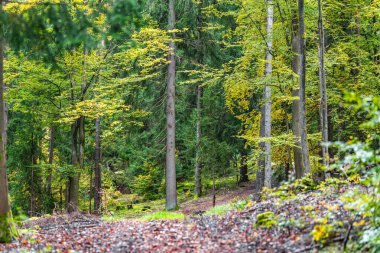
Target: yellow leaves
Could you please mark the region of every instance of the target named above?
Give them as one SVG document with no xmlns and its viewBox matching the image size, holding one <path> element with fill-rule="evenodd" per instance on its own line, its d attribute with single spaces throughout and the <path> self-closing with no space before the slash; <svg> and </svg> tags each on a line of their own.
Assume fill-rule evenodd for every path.
<svg viewBox="0 0 380 253">
<path fill-rule="evenodd" d="M 335 211 L 339 209 L 339 206 L 335 205 L 326 204 L 325 207 L 330 211 Z"/>
<path fill-rule="evenodd" d="M 72 106 L 68 109 L 63 111 L 63 117 L 58 122 L 67 123 L 71 122 L 82 116 L 94 119 L 105 115 L 109 116 L 119 112 L 125 111 L 129 111 L 131 107 L 123 104 L 125 103 L 119 100 L 114 99 L 104 100 L 100 101 L 90 100 L 81 101 Z"/>
<path fill-rule="evenodd" d="M 355 173 L 356 174 L 353 174 L 348 177 L 349 181 L 353 182 L 357 184 L 360 183 L 361 179 L 359 174 Z"/>
<path fill-rule="evenodd" d="M 358 222 L 354 222 L 353 225 L 355 227 L 360 227 L 364 225 L 365 224 L 365 220 L 361 220 Z"/>
<path fill-rule="evenodd" d="M 329 224 L 324 224 L 320 225 L 316 225 L 311 233 L 312 237 L 313 235 L 313 240 L 317 241 L 321 241 L 323 244 L 327 240 L 330 234 L 333 230 L 333 226 Z"/>
</svg>

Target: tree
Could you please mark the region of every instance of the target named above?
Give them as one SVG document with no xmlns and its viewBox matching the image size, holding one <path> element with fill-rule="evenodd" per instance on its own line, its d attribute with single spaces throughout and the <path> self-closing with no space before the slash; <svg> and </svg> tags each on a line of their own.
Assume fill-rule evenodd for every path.
<svg viewBox="0 0 380 253">
<path fill-rule="evenodd" d="M 259 170 L 264 170 L 264 173 L 260 171 L 256 181 L 258 186 L 257 190 L 260 190 L 263 183 L 259 181 L 264 181 L 264 185 L 269 188 L 271 187 L 272 172 L 271 165 L 272 167 L 271 154 L 271 144 L 269 140 L 264 140 L 266 141 L 259 144 L 262 152 L 264 153 L 261 157 L 259 161 Z M 270 84 L 266 84 L 264 88 L 263 100 L 264 104 L 261 110 L 260 137 L 269 138 L 271 137 L 271 89 Z M 267 3 L 267 37 L 266 42 L 267 50 L 265 58 L 265 77 L 269 83 L 272 72 L 272 62 L 273 58 L 272 51 L 272 43 L 273 21 L 273 8 L 272 1 L 270 0 Z M 262 160 L 262 156 L 264 156 L 264 160 Z"/>
<path fill-rule="evenodd" d="M 9 242 L 14 239 L 18 236 L 13 220 L 8 197 L 8 183 L 7 176 L 6 157 L 7 127 L 7 118 L 4 97 L 5 84 L 4 83 L 4 46 L 3 27 L 1 27 L 0 32 L 1 32 L 0 37 L 0 243 Z M 0 13 L 2 13 L 3 1 L 1 0 L 0 3 Z"/>
<path fill-rule="evenodd" d="M 168 27 L 168 29 L 171 33 L 172 38 L 169 44 L 169 63 L 167 71 L 167 106 L 166 113 L 167 121 L 166 125 L 167 131 L 167 139 L 166 170 L 166 210 L 174 210 L 177 206 L 176 174 L 176 165 L 175 158 L 176 154 L 175 139 L 175 84 L 176 72 L 175 49 L 175 43 L 174 41 L 175 35 L 174 31 L 175 27 L 175 0 L 169 0 Z"/>
<path fill-rule="evenodd" d="M 322 136 L 322 156 L 323 164 L 327 169 L 329 165 L 329 156 L 328 147 L 326 144 L 328 141 L 328 111 L 327 92 L 326 81 L 325 58 L 325 40 L 323 20 L 322 5 L 321 0 L 318 0 L 318 21 L 319 43 L 319 59 L 320 67 L 319 65 L 320 97 L 320 120 Z"/>
<path fill-rule="evenodd" d="M 95 174 L 94 187 L 94 210 L 95 214 L 100 212 L 101 198 L 101 179 L 100 158 L 101 149 L 100 144 L 100 122 L 101 124 L 100 118 L 96 118 L 95 121 L 95 129 L 96 127 L 95 134 L 95 151 L 94 160 L 95 166 L 94 170 Z"/>
<path fill-rule="evenodd" d="M 299 110 L 300 118 L 301 145 L 302 149 L 302 158 L 304 170 L 303 172 L 307 174 L 311 172 L 309 157 L 309 151 L 307 139 L 307 133 L 306 110 L 306 97 L 305 99 L 306 91 L 305 93 L 306 85 L 306 49 L 305 32 L 304 9 L 304 0 L 298 0 L 299 20 L 299 30 L 300 58 L 300 75 L 299 82 L 300 112 Z"/>
<path fill-rule="evenodd" d="M 202 167 L 200 158 L 201 156 L 201 149 L 202 127 L 202 111 L 201 113 L 202 106 L 201 102 L 202 98 L 202 88 L 200 84 L 198 84 L 197 87 L 197 110 L 196 131 L 196 147 L 195 168 L 195 187 L 194 194 L 199 197 L 202 195 L 201 171 Z"/>
<path fill-rule="evenodd" d="M 293 146 L 294 161 L 295 177 L 298 179 L 303 176 L 303 166 L 301 144 L 300 121 L 300 95 L 299 82 L 296 86 L 292 91 L 292 95 L 298 98 L 292 101 L 292 130 L 294 137 L 294 148 Z M 292 28 L 292 62 L 293 80 L 298 80 L 296 75 L 300 75 L 300 55 L 299 32 L 299 27 L 297 18 L 298 16 L 295 10 L 292 9 L 292 22 L 291 20 Z"/>
</svg>

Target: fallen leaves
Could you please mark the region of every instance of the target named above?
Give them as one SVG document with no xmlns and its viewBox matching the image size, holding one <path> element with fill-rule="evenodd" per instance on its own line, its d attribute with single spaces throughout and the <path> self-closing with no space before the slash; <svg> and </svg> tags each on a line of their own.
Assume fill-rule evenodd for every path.
<svg viewBox="0 0 380 253">
<path fill-rule="evenodd" d="M 317 228 L 314 238 L 320 237 L 326 240 L 330 238 L 325 234 L 340 235 L 336 232 L 325 231 L 321 220 L 327 221 L 332 219 L 341 221 L 339 228 L 343 232 L 349 221 L 350 213 L 344 209 L 338 194 L 334 191 L 328 194 L 316 191 L 300 194 L 294 199 L 279 201 L 275 198 L 253 205 L 241 211 L 231 211 L 224 216 L 194 216 L 181 220 L 156 220 L 147 222 L 132 220 L 127 220 L 116 222 L 103 222 L 93 217 L 80 216 L 69 219 L 62 217 L 55 217 L 43 222 L 33 221 L 28 227 L 39 226 L 38 232 L 24 234 L 19 241 L 12 244 L 0 245 L 0 251 L 13 252 L 24 250 L 28 252 L 149 252 L 260 252 L 293 252 L 316 247 L 310 232 Z M 268 212 L 278 219 L 278 224 L 268 227 L 254 227 L 258 215 Z"/>
</svg>

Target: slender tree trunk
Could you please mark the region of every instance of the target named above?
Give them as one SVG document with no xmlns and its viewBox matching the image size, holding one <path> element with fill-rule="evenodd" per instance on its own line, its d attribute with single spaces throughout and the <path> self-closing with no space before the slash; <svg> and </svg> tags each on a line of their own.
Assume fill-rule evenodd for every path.
<svg viewBox="0 0 380 253">
<path fill-rule="evenodd" d="M 260 160 L 264 159 L 264 161 L 259 161 L 259 169 L 261 174 L 261 170 L 265 170 L 264 171 L 263 175 L 257 175 L 257 180 L 264 180 L 264 185 L 269 188 L 271 188 L 271 180 L 272 176 L 271 163 L 271 144 L 269 140 L 265 140 L 267 141 L 260 143 L 260 149 L 265 155 L 260 154 Z M 260 137 L 264 137 L 267 138 L 271 137 L 271 89 L 270 85 L 266 85 L 264 89 L 263 99 L 264 101 L 264 105 L 262 108 L 261 113 Z M 273 8 L 272 1 L 268 0 L 267 3 L 267 48 L 265 70 L 265 74 L 266 78 L 270 79 L 272 72 L 272 62 L 273 56 L 271 51 L 272 49 L 272 41 L 273 19 Z M 258 183 L 258 181 L 256 185 L 260 187 L 256 190 L 261 190 L 263 184 L 262 182 Z"/>
<path fill-rule="evenodd" d="M 247 148 L 246 150 L 245 145 L 246 141 L 244 141 L 243 149 L 241 153 L 241 157 L 240 172 L 240 178 L 239 183 L 249 182 L 248 173 L 248 169 L 247 158 L 248 154 L 247 153 Z"/>
<path fill-rule="evenodd" d="M 272 0 L 268 0 L 267 5 L 268 5 L 267 14 L 267 38 L 268 36 L 267 43 L 268 51 L 266 55 L 266 63 L 265 74 L 266 78 L 270 78 L 272 73 L 272 64 L 273 56 L 271 51 L 272 49 L 272 42 L 273 20 L 273 5 Z M 265 112 L 264 119 L 264 135 L 267 139 L 271 137 L 271 104 L 272 106 L 271 97 L 271 85 L 266 85 L 264 89 Z M 270 141 L 265 141 L 265 181 L 264 183 L 266 187 L 271 188 L 272 171 L 271 166 L 271 145 Z"/>
<path fill-rule="evenodd" d="M 169 42 L 169 49 L 170 47 L 169 58 L 170 62 L 168 66 L 167 93 L 167 108 L 166 112 L 167 120 L 167 143 L 166 166 L 166 210 L 174 210 L 177 206 L 176 176 L 175 148 L 175 81 L 176 73 L 175 50 L 174 33 L 172 33 L 172 38 L 173 40 Z M 175 0 L 169 0 L 169 6 L 168 29 L 172 31 L 175 27 Z"/>
<path fill-rule="evenodd" d="M 47 194 L 51 199 L 52 195 L 52 189 L 51 191 L 52 177 L 53 167 L 52 167 L 54 159 L 54 126 L 51 126 L 50 129 L 49 150 L 49 161 L 48 161 L 50 166 L 49 169 L 49 173 L 47 179 L 47 186 L 46 190 Z"/>
<path fill-rule="evenodd" d="M 292 105 L 292 130 L 294 137 L 294 143 L 295 145 L 293 149 L 294 157 L 294 165 L 295 177 L 298 179 L 303 176 L 303 169 L 302 154 L 301 145 L 300 122 L 300 101 L 299 99 L 293 100 Z M 292 69 L 294 74 L 293 79 L 297 81 L 300 74 L 300 54 L 299 33 L 298 31 L 299 29 L 297 13 L 294 9 L 292 16 L 292 54 L 293 52 Z M 297 82 L 297 88 L 293 89 L 292 94 L 293 97 L 300 97 L 298 85 L 299 85 Z"/>
<path fill-rule="evenodd" d="M 265 174 L 265 158 L 263 154 L 262 153 L 265 149 L 265 142 L 260 142 L 259 145 L 260 153 L 261 151 L 260 156 L 258 160 L 258 170 L 256 174 L 256 197 L 259 198 L 261 197 L 259 196 L 261 191 L 264 186 Z M 264 129 L 265 127 L 264 122 L 265 114 L 265 110 L 264 105 L 261 109 L 260 129 L 259 137 L 264 137 L 265 135 Z"/>
<path fill-rule="evenodd" d="M 89 190 L 89 214 L 90 214 L 94 213 L 92 211 L 92 198 L 94 197 L 93 184 L 93 169 L 94 168 L 90 167 L 90 180 L 89 185 L 90 183 Z"/>
<path fill-rule="evenodd" d="M 78 121 L 79 125 L 78 124 L 79 132 L 79 161 L 80 169 L 82 172 L 84 168 L 85 152 L 85 120 L 84 116 L 81 116 Z"/>
<path fill-rule="evenodd" d="M 76 171 L 74 174 L 68 178 L 67 189 L 67 195 L 66 199 L 67 205 L 67 212 L 69 213 L 78 211 L 79 195 L 79 175 Z M 78 120 L 72 124 L 71 128 L 72 150 L 72 166 L 73 166 L 75 170 L 77 170 L 79 166 L 78 159 Z"/>
<path fill-rule="evenodd" d="M 328 147 L 325 145 L 328 141 L 328 112 L 327 93 L 326 76 L 324 56 L 325 46 L 324 29 L 323 20 L 322 5 L 321 0 L 318 0 L 319 17 L 318 19 L 319 41 L 319 59 L 320 65 L 319 70 L 320 92 L 320 117 L 322 136 L 322 154 L 323 164 L 327 169 L 329 165 L 329 158 Z M 325 177 L 329 177 L 328 173 L 325 173 Z"/>
<path fill-rule="evenodd" d="M 309 154 L 307 138 L 307 133 L 306 110 L 306 97 L 305 99 L 306 91 L 305 93 L 306 87 L 306 57 L 305 52 L 306 48 L 305 35 L 304 8 L 304 0 L 298 0 L 299 20 L 299 33 L 300 55 L 300 77 L 299 81 L 300 95 L 300 126 L 301 136 L 302 158 L 304 168 L 304 172 L 307 174 L 311 172 L 309 157 Z"/>
<path fill-rule="evenodd" d="M 197 89 L 197 114 L 196 135 L 196 151 L 195 172 L 195 190 L 194 192 L 196 196 L 200 197 L 202 194 L 201 169 L 202 171 L 200 156 L 201 158 L 201 145 L 202 131 L 201 127 L 202 127 L 201 123 L 202 119 L 201 107 L 202 93 L 202 88 L 200 84 L 198 84 Z"/>
<path fill-rule="evenodd" d="M 286 180 L 289 180 L 289 176 L 291 172 L 292 164 L 292 160 L 291 149 L 290 145 L 287 145 L 286 150 L 287 150 L 287 154 L 288 158 L 286 162 L 285 169 L 285 176 Z M 285 108 L 284 113 L 285 111 L 285 116 L 286 132 L 288 136 L 290 133 L 289 121 L 288 116 L 287 110 L 286 106 L 284 106 Z"/>
<path fill-rule="evenodd" d="M 6 126 L 7 122 L 5 108 L 5 103 L 3 93 L 5 89 L 3 74 L 4 70 L 4 62 L 3 58 L 4 50 L 4 43 L 3 34 L 0 34 L 0 243 L 6 243 L 11 241 L 16 238 L 18 234 L 13 221 L 8 196 L 8 187 L 6 161 L 6 139 L 7 141 Z M 0 12 L 2 12 L 3 1 L 0 0 Z"/>
<path fill-rule="evenodd" d="M 35 166 L 37 165 L 37 161 L 36 148 L 35 141 L 33 133 L 32 132 L 31 141 L 31 165 L 32 163 L 31 170 L 31 174 L 30 193 L 31 194 L 30 201 L 30 216 L 34 216 L 35 214 L 36 196 L 36 189 L 35 184 L 36 186 L 35 179 L 36 178 L 35 171 Z"/>
<path fill-rule="evenodd" d="M 101 150 L 100 141 L 101 143 L 100 136 L 100 130 L 101 132 L 100 123 L 100 117 L 95 120 L 96 129 L 95 142 L 95 166 L 94 173 L 95 171 L 95 176 L 94 187 L 95 185 L 94 194 L 94 211 L 97 215 L 100 211 L 101 199 L 101 175 L 100 160 Z"/>
</svg>

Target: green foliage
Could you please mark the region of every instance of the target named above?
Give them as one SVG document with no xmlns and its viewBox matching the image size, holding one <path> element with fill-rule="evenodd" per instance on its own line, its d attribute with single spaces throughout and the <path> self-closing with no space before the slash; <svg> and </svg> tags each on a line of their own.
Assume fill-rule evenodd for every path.
<svg viewBox="0 0 380 253">
<path fill-rule="evenodd" d="M 273 212 L 263 212 L 265 213 L 258 214 L 256 218 L 256 220 L 255 227 L 259 227 L 262 226 L 268 228 L 269 228 L 272 226 L 277 224 L 278 223 Z"/>
<path fill-rule="evenodd" d="M 140 195 L 144 197 L 144 199 L 156 199 L 162 196 L 160 190 L 161 183 L 163 174 L 160 168 L 158 167 L 154 167 L 151 165 L 145 162 L 143 170 L 143 174 L 137 175 L 139 176 L 134 177 L 132 185 L 133 188 L 135 193 Z"/>
<path fill-rule="evenodd" d="M 218 205 L 214 207 L 211 208 L 204 213 L 205 216 L 210 216 L 215 215 L 222 216 L 226 214 L 228 212 L 235 209 L 235 207 L 234 205 L 230 203 L 231 204 Z"/>
<path fill-rule="evenodd" d="M 140 218 L 143 220 L 149 221 L 152 220 L 161 220 L 174 219 L 181 220 L 185 218 L 185 215 L 181 213 L 175 212 L 165 211 L 162 211 L 158 212 L 150 213 Z"/>
<path fill-rule="evenodd" d="M 367 187 L 368 191 L 356 191 L 348 193 L 345 198 L 348 203 L 347 208 L 354 210 L 358 215 L 369 218 L 370 222 L 363 229 L 362 239 L 358 243 L 364 246 L 367 251 L 369 247 L 372 252 L 378 252 L 380 243 L 380 186 L 380 144 L 379 140 L 380 112 L 380 97 L 361 97 L 349 92 L 346 96 L 347 101 L 351 103 L 352 107 L 358 114 L 362 114 L 366 121 L 360 125 L 360 129 L 368 133 L 362 138 L 357 138 L 345 143 L 334 143 L 345 158 L 335 165 L 339 167 L 345 175 L 347 172 L 356 173 L 362 173 L 362 178 L 361 183 Z"/>
</svg>

